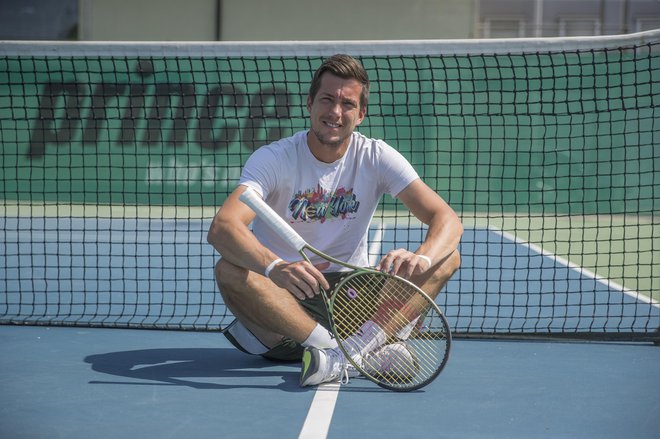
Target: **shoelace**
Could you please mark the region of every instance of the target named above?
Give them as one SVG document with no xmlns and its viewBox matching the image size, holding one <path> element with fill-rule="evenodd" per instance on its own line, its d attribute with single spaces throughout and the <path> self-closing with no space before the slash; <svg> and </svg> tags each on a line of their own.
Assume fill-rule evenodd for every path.
<svg viewBox="0 0 660 439">
<path fill-rule="evenodd" d="M 350 380 L 348 370 L 348 365 L 344 365 L 342 368 L 341 374 L 340 377 L 340 385 L 344 385 L 349 383 Z"/>
<path fill-rule="evenodd" d="M 336 364 L 340 364 L 339 375 L 340 380 L 339 381 L 341 385 L 349 384 L 350 379 L 349 370 L 352 366 L 348 360 L 344 356 L 342 352 L 338 350 L 332 350 L 333 354 Z"/>
</svg>

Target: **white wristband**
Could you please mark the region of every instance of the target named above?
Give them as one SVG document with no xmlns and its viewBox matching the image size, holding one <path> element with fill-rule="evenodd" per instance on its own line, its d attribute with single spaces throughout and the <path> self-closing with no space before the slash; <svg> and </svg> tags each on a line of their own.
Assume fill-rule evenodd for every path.
<svg viewBox="0 0 660 439">
<path fill-rule="evenodd" d="M 432 262 L 431 258 L 425 255 L 418 254 L 417 256 L 427 261 L 430 267 L 432 266 Z"/>
<path fill-rule="evenodd" d="M 283 259 L 279 258 L 273 260 L 267 267 L 264 272 L 264 276 L 267 277 L 269 277 L 269 275 L 272 270 L 275 266 L 281 262 L 283 262 Z"/>
</svg>

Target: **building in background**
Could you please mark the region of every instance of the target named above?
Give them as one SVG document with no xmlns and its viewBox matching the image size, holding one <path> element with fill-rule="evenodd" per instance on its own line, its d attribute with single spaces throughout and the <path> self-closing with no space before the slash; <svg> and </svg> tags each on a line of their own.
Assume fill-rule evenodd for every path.
<svg viewBox="0 0 660 439">
<path fill-rule="evenodd" d="M 162 41 L 369 40 L 496 38 L 541 37 L 621 34 L 660 28 L 660 0 L 336 0 L 331 3 L 318 0 L 9 0 L 0 0 L 0 39 L 17 40 L 59 40 L 74 39 L 94 41 Z"/>
<path fill-rule="evenodd" d="M 660 1 L 656 0 L 482 0 L 475 2 L 477 21 L 476 19 L 473 36 L 485 38 L 539 37 L 605 35 L 623 34 L 660 28 Z"/>
<path fill-rule="evenodd" d="M 0 40 L 73 40 L 78 39 L 78 0 L 0 0 Z"/>
</svg>

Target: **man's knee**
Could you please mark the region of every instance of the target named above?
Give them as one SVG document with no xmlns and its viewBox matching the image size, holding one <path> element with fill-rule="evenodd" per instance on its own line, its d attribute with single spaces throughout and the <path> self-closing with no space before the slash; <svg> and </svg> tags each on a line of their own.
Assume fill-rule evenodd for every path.
<svg viewBox="0 0 660 439">
<path fill-rule="evenodd" d="M 447 282 L 454 274 L 460 267 L 461 259 L 459 251 L 456 250 L 446 258 L 435 272 L 434 275 L 435 278 L 443 283 Z"/>
<path fill-rule="evenodd" d="M 223 259 L 219 259 L 215 265 L 214 273 L 216 281 L 221 288 L 223 286 L 222 285 L 224 281 L 224 276 L 225 272 L 224 268 L 227 264 Z"/>
<path fill-rule="evenodd" d="M 447 264 L 447 268 L 449 272 L 449 277 L 450 277 L 460 268 L 461 262 L 461 258 L 460 254 L 458 250 L 456 250 L 448 257 Z"/>
<path fill-rule="evenodd" d="M 247 278 L 248 270 L 237 266 L 223 259 L 221 259 L 216 263 L 214 272 L 216 281 L 218 285 L 221 294 L 226 298 L 235 290 L 237 286 L 245 284 Z"/>
</svg>

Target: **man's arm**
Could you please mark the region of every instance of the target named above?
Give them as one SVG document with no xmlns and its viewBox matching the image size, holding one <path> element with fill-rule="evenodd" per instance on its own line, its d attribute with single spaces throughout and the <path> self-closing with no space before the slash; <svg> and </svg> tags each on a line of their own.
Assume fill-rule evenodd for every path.
<svg viewBox="0 0 660 439">
<path fill-rule="evenodd" d="M 233 264 L 258 273 L 263 273 L 266 267 L 278 256 L 260 244 L 248 227 L 256 215 L 250 208 L 241 202 L 238 197 L 244 190 L 244 186 L 239 186 L 227 199 L 215 215 L 207 236 L 207 241 L 227 260 Z"/>
<path fill-rule="evenodd" d="M 443 261 L 457 249 L 463 232 L 463 227 L 457 214 L 443 199 L 419 178 L 410 184 L 397 196 L 411 212 L 415 217 L 428 226 L 425 238 L 417 250 L 399 249 L 390 251 L 381 261 L 378 268 L 382 270 L 390 271 L 405 278 L 409 278 L 413 275 L 422 273 L 430 268 Z M 423 255 L 430 259 L 431 264 L 424 258 L 417 255 Z"/>
<path fill-rule="evenodd" d="M 248 227 L 256 215 L 252 210 L 239 199 L 240 194 L 245 190 L 246 186 L 240 186 L 232 192 L 218 211 L 213 220 L 206 239 L 220 254 L 222 258 L 235 265 L 257 273 L 263 274 L 266 268 L 280 257 L 261 244 Z M 325 288 L 329 287 L 325 279 L 316 267 L 302 261 L 291 263 L 284 261 L 274 266 L 269 277 L 279 286 L 288 290 L 298 298 L 311 297 L 319 292 L 319 283 Z"/>
</svg>

